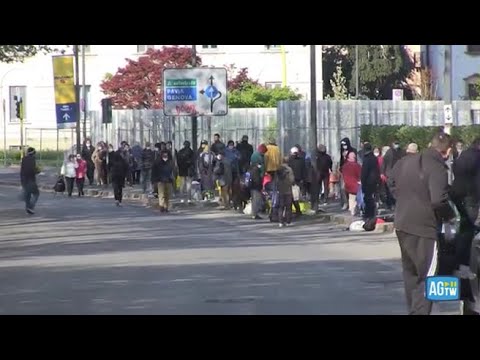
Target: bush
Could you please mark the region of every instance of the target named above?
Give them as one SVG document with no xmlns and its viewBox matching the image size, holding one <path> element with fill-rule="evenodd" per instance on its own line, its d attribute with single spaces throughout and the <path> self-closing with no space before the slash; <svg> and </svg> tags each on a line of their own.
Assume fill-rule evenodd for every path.
<svg viewBox="0 0 480 360">
<path fill-rule="evenodd" d="M 420 149 L 426 148 L 434 135 L 436 133 L 440 131 L 440 127 L 423 127 L 401 126 L 384 126 L 362 125 L 360 132 L 360 137 L 363 141 L 367 141 L 371 143 L 375 146 L 381 147 L 390 145 L 396 138 L 399 141 L 402 147 L 406 147 L 410 143 L 416 143 Z M 480 125 L 471 125 L 473 126 L 452 127 L 452 136 L 456 141 L 461 140 L 465 145 L 469 146 L 476 138 L 480 138 Z"/>
<path fill-rule="evenodd" d="M 43 151 L 37 151 L 36 158 L 38 163 L 43 166 L 55 166 L 59 163 L 62 164 L 64 156 L 64 151 L 45 150 Z M 20 164 L 21 160 L 21 155 L 20 151 L 14 150 L 9 150 L 6 152 L 7 162 L 8 165 L 15 165 Z M 4 152 L 0 150 L 0 165 L 3 165 L 4 161 Z"/>
</svg>

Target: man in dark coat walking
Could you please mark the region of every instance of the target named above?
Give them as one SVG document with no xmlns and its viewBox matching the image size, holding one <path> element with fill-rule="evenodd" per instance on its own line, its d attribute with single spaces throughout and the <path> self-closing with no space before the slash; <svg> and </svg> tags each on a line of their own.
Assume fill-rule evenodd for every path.
<svg viewBox="0 0 480 360">
<path fill-rule="evenodd" d="M 379 186 L 380 182 L 380 171 L 377 157 L 373 153 L 373 149 L 371 143 L 365 143 L 363 149 L 363 164 L 361 174 L 361 180 L 362 190 L 364 198 L 364 219 L 370 219 L 375 217 L 375 196 Z"/>
</svg>

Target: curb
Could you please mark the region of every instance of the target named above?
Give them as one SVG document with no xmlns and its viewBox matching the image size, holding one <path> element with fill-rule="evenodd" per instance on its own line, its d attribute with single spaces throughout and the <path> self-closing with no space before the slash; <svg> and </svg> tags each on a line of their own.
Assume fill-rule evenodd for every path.
<svg viewBox="0 0 480 360">
<path fill-rule="evenodd" d="M 351 221 L 351 216 L 346 215 L 321 213 L 322 214 L 310 215 L 304 215 L 312 218 L 299 221 L 299 223 L 306 224 L 314 224 L 319 222 L 324 223 L 332 223 L 338 225 L 349 225 Z M 159 209 L 159 204 L 158 199 L 154 198 L 150 198 L 145 194 L 131 193 L 124 195 L 124 199 L 129 200 L 140 201 L 144 206 Z M 207 201 L 209 202 L 191 203 L 171 203 L 171 209 L 176 209 L 211 208 L 219 207 L 221 205 L 216 201 Z M 112 199 L 114 195 L 112 190 L 106 190 L 86 189 L 84 192 L 87 197 Z M 375 230 L 371 233 L 392 233 L 394 230 L 394 223 L 385 223 L 383 224 L 377 224 Z M 6 182 L 0 181 L 0 185 L 5 186 L 19 187 L 19 182 Z M 54 192 L 51 186 L 41 185 L 40 184 L 39 189 L 48 192 Z"/>
</svg>

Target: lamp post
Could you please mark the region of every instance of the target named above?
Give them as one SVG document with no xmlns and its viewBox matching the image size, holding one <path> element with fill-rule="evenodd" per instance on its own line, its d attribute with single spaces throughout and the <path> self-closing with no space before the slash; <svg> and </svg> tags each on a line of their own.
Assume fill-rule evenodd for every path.
<svg viewBox="0 0 480 360">
<path fill-rule="evenodd" d="M 356 91 L 355 96 L 358 101 L 360 95 L 359 76 L 359 45 L 355 45 L 355 58 L 356 80 L 355 78 L 356 84 Z"/>
<path fill-rule="evenodd" d="M 317 93 L 316 89 L 317 85 L 316 78 L 316 45 L 310 45 L 310 87 L 311 99 L 310 106 L 311 104 L 310 113 L 310 125 L 311 129 L 310 134 L 310 140 L 312 152 L 316 150 L 317 142 Z"/>
<path fill-rule="evenodd" d="M 80 117 L 81 114 L 80 109 L 80 100 L 79 102 L 80 94 L 79 68 L 79 45 L 74 45 L 75 73 L 75 90 L 76 106 L 75 104 L 76 110 L 76 153 L 79 154 L 81 153 L 81 140 Z"/>
<path fill-rule="evenodd" d="M 195 115 L 191 118 L 192 124 L 191 122 L 192 132 L 192 149 L 194 152 L 196 155 L 198 146 L 197 145 L 197 137 L 198 129 L 197 116 Z M 196 59 L 197 54 L 196 45 L 192 45 L 192 66 L 195 68 L 197 66 Z"/>
</svg>

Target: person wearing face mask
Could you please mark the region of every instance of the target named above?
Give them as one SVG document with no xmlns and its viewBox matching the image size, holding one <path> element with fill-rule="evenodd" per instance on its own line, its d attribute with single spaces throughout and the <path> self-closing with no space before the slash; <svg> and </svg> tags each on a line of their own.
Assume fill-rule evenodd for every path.
<svg viewBox="0 0 480 360">
<path fill-rule="evenodd" d="M 106 149 L 104 149 L 101 143 L 97 143 L 97 147 L 93 153 L 92 158 L 92 160 L 95 165 L 95 170 L 96 180 L 97 186 L 101 186 L 104 185 L 104 176 L 105 178 L 103 163 L 105 159 L 106 155 Z"/>
<path fill-rule="evenodd" d="M 219 184 L 220 188 L 220 193 L 221 201 L 223 205 L 223 210 L 227 210 L 230 209 L 230 189 L 232 182 L 232 170 L 230 161 L 226 158 L 223 152 L 220 152 L 216 157 L 215 166 L 213 172 L 215 180 Z"/>
<path fill-rule="evenodd" d="M 151 181 L 151 171 L 154 159 L 155 154 L 151 147 L 151 143 L 147 142 L 144 149 L 142 150 L 141 159 L 141 165 L 142 185 L 143 193 L 146 194 L 147 192 L 147 184 L 148 186 L 148 191 L 151 192 L 153 187 Z"/>
<path fill-rule="evenodd" d="M 158 196 L 159 200 L 160 212 L 164 213 L 168 213 L 169 209 L 170 199 L 172 191 L 172 185 L 174 180 L 173 173 L 173 165 L 169 157 L 168 152 L 169 151 L 165 150 L 160 152 L 160 157 L 155 160 L 153 164 L 152 171 L 152 178 L 154 182 L 158 184 Z"/>
<path fill-rule="evenodd" d="M 200 179 L 202 194 L 202 199 L 210 199 L 214 197 L 214 190 L 215 186 L 213 176 L 214 163 L 214 159 L 215 155 L 209 150 L 208 142 L 204 139 L 201 144 L 201 148 L 202 152 L 198 155 L 198 164 L 197 166 Z"/>
<path fill-rule="evenodd" d="M 93 160 L 92 159 L 95 148 L 92 144 L 90 139 L 88 138 L 87 138 L 84 143 L 83 148 L 82 146 L 81 158 L 86 159 L 87 165 L 87 176 L 89 183 L 90 186 L 94 185 L 93 184 L 94 179 L 95 165 Z"/>
<path fill-rule="evenodd" d="M 232 176 L 232 180 L 230 188 L 230 196 L 232 200 L 233 204 L 234 210 L 238 210 L 241 206 L 240 195 L 240 166 L 239 162 L 241 158 L 241 154 L 237 149 L 233 140 L 229 140 L 226 147 L 225 152 L 225 156 L 230 163 Z"/>
<path fill-rule="evenodd" d="M 340 168 L 342 167 L 344 163 L 347 159 L 347 157 L 350 152 L 354 152 L 356 156 L 357 154 L 357 150 L 351 146 L 350 138 L 346 137 L 341 140 L 340 145 Z"/>
<path fill-rule="evenodd" d="M 366 220 L 374 218 L 376 214 L 375 204 L 375 200 L 381 180 L 380 177 L 380 168 L 378 164 L 378 159 L 372 150 L 372 145 L 369 143 L 365 143 L 363 148 L 364 152 L 364 156 L 361 174 L 361 183 L 364 200 L 364 219 Z"/>
<path fill-rule="evenodd" d="M 382 181 L 386 184 L 385 191 L 386 189 L 386 204 L 387 208 L 392 209 L 395 205 L 395 200 L 392 194 L 387 180 L 391 176 L 393 168 L 397 162 L 407 154 L 403 149 L 401 149 L 399 141 L 395 140 L 392 144 L 391 148 L 387 151 L 383 158 L 383 162 L 380 170 L 381 172 L 381 177 Z"/>
<path fill-rule="evenodd" d="M 288 162 L 288 166 L 292 169 L 294 176 L 295 181 L 294 185 L 298 186 L 300 189 L 300 193 L 303 193 L 304 182 L 306 178 L 306 171 L 305 158 L 299 155 L 299 151 L 300 151 L 297 147 L 293 147 L 290 151 L 290 156 Z M 298 216 L 302 215 L 299 200 L 293 200 L 293 205 L 295 208 L 295 215 Z"/>
<path fill-rule="evenodd" d="M 76 182 L 78 193 L 78 197 L 84 196 L 84 186 L 85 178 L 87 170 L 87 162 L 83 159 L 82 158 L 80 154 L 76 154 L 76 162 L 75 166 L 76 174 Z"/>
<path fill-rule="evenodd" d="M 463 151 L 464 147 L 463 141 L 458 140 L 455 146 L 455 150 L 453 152 L 453 158 L 454 162 L 457 158 L 459 158 Z"/>
<path fill-rule="evenodd" d="M 113 151 L 109 154 L 108 171 L 111 175 L 111 180 L 114 193 L 114 197 L 116 206 L 119 207 L 121 206 L 123 198 L 123 189 L 125 186 L 125 180 L 128 174 L 129 169 L 129 165 L 125 158 L 124 154 L 124 150 L 121 146 L 117 151 Z"/>
<path fill-rule="evenodd" d="M 447 169 L 445 162 L 448 158 L 452 148 L 452 141 L 449 135 L 441 133 L 435 135 L 431 142 L 431 147 L 420 153 L 405 157 L 399 164 L 391 175 L 394 179 L 393 193 L 396 198 L 395 219 L 394 224 L 401 251 L 403 274 L 408 311 L 412 315 L 429 315 L 433 304 L 425 298 L 425 277 L 437 275 L 439 230 L 443 223 L 450 222 L 456 215 L 449 202 L 449 189 Z"/>
<path fill-rule="evenodd" d="M 72 195 L 73 189 L 76 176 L 76 171 L 75 169 L 76 165 L 75 156 L 73 154 L 68 156 L 68 160 L 64 163 L 61 169 L 61 173 L 65 178 L 66 185 L 68 196 L 69 197 L 73 196 Z"/>
<path fill-rule="evenodd" d="M 239 165 L 241 174 L 245 174 L 247 171 L 249 167 L 250 161 L 250 159 L 254 151 L 253 146 L 247 142 L 249 139 L 247 135 L 244 135 L 241 142 L 237 145 L 237 150 L 238 150 L 240 154 Z"/>
</svg>

